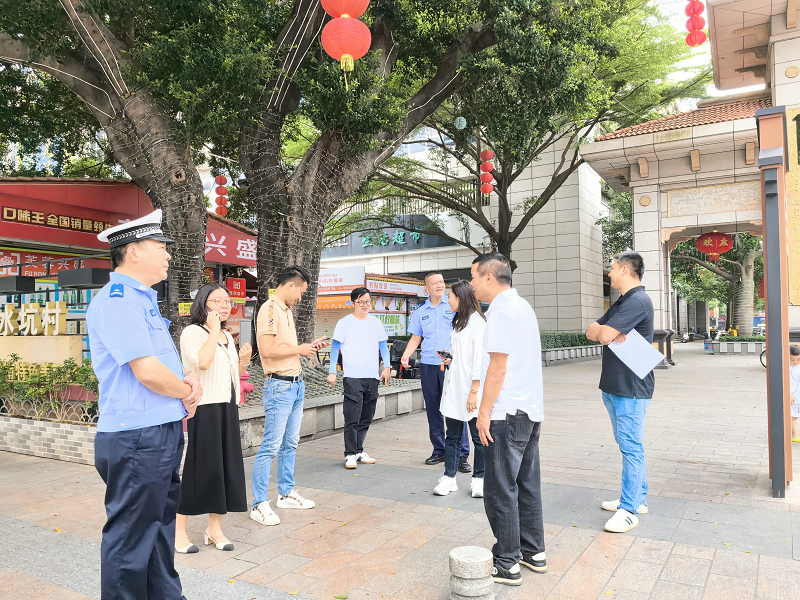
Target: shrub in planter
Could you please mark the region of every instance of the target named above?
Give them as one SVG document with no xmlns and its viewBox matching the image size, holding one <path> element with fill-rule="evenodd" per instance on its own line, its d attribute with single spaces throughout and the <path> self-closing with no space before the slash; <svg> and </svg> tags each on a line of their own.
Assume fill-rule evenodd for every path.
<svg viewBox="0 0 800 600">
<path fill-rule="evenodd" d="M 766 336 L 741 336 L 737 337 L 733 336 L 725 335 L 720 337 L 714 341 L 723 342 L 766 342 Z"/>
<path fill-rule="evenodd" d="M 600 343 L 590 340 L 582 333 L 541 333 L 541 344 L 543 350 L 557 348 L 585 346 L 596 345 Z"/>
</svg>

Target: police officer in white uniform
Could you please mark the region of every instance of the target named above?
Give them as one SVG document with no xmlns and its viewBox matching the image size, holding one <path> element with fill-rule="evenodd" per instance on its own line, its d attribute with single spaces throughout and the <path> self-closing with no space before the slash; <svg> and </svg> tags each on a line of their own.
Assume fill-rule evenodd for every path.
<svg viewBox="0 0 800 600">
<path fill-rule="evenodd" d="M 172 242 L 161 231 L 161 211 L 104 231 L 97 238 L 110 244 L 113 270 L 107 285 L 92 300 L 87 313 L 87 327 L 93 366 L 99 381 L 99 418 L 95 446 L 95 466 L 107 487 L 105 497 L 107 522 L 103 529 L 101 552 L 101 600 L 184 600 L 180 579 L 174 568 L 175 519 L 180 487 L 179 470 L 184 442 L 182 419 L 193 414 L 202 392 L 197 376 L 183 371 L 178 353 L 169 334 L 169 321 L 162 319 L 153 286 L 167 278 L 169 256 L 166 245 Z"/>
</svg>

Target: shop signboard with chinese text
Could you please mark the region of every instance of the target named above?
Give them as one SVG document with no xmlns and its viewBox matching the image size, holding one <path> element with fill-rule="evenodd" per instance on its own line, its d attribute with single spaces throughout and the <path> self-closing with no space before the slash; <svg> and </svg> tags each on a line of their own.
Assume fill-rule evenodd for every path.
<svg viewBox="0 0 800 600">
<path fill-rule="evenodd" d="M 390 336 L 401 336 L 406 335 L 406 326 L 407 318 L 405 314 L 396 314 L 378 313 L 374 315 L 382 322 L 386 334 Z"/>
<path fill-rule="evenodd" d="M 366 278 L 366 287 L 372 292 L 391 295 L 422 296 L 426 296 L 427 294 L 422 284 L 410 282 L 404 282 L 387 278 L 386 280 L 382 279 L 376 279 Z"/>
<path fill-rule="evenodd" d="M 234 227 L 214 218 L 208 218 L 207 225 L 205 251 L 205 262 L 210 263 L 215 263 L 235 265 L 254 268 L 256 265 L 257 239 L 255 235 L 251 235 Z"/>
<path fill-rule="evenodd" d="M 225 281 L 225 286 L 228 291 L 230 296 L 234 301 L 240 300 L 243 304 L 246 297 L 246 280 L 243 278 L 227 278 Z"/>
<path fill-rule="evenodd" d="M 362 265 L 353 267 L 344 267 L 326 268 L 320 269 L 318 285 L 318 295 L 336 295 L 351 291 L 359 287 L 363 287 L 365 282 L 365 269 Z"/>
<path fill-rule="evenodd" d="M 67 335 L 67 329 L 66 319 L 67 311 L 66 302 L 62 301 L 48 302 L 43 306 L 36 303 L 24 304 L 19 308 L 9 303 L 2 305 L 2 312 L 0 312 L 0 335 L 5 336 L 19 335 L 32 336 L 38 336 Z"/>
<path fill-rule="evenodd" d="M 55 277 L 59 271 L 78 268 L 79 255 L 36 251 L 32 251 L 24 249 L 7 247 L 0 247 L 0 277 L 6 276 L 19 275 L 37 277 L 47 277 L 47 264 L 24 266 L 20 267 L 14 265 L 51 261 L 49 276 Z M 104 259 L 81 259 L 81 267 L 96 267 L 110 269 L 111 265 L 110 260 Z"/>
</svg>

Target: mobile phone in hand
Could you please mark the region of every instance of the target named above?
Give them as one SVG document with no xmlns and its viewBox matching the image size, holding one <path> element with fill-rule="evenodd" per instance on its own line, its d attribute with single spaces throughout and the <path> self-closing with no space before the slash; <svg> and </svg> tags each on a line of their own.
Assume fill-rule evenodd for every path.
<svg viewBox="0 0 800 600">
<path fill-rule="evenodd" d="M 437 354 L 442 360 L 452 359 L 452 355 L 443 349 L 442 351 L 438 351 Z"/>
</svg>

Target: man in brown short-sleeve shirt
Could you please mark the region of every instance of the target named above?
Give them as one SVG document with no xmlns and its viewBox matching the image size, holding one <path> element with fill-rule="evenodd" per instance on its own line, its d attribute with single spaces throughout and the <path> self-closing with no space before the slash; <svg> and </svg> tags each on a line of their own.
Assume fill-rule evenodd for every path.
<svg viewBox="0 0 800 600">
<path fill-rule="evenodd" d="M 292 308 L 301 299 L 309 284 L 310 275 L 303 267 L 290 266 L 281 273 L 276 290 L 260 308 L 257 319 L 258 348 L 265 375 L 263 398 L 265 413 L 265 424 L 263 440 L 255 459 L 252 484 L 254 498 L 251 519 L 266 525 L 277 525 L 281 520 L 270 507 L 267 492 L 272 461 L 281 452 L 277 472 L 278 490 L 277 509 L 312 509 L 315 505 L 313 501 L 304 498 L 295 490 L 294 467 L 302 417 L 305 389 L 300 356 L 312 357 L 318 349 L 326 345 L 324 336 L 308 344 L 298 344 Z"/>
</svg>

